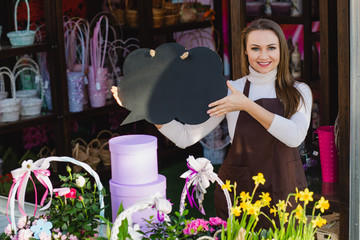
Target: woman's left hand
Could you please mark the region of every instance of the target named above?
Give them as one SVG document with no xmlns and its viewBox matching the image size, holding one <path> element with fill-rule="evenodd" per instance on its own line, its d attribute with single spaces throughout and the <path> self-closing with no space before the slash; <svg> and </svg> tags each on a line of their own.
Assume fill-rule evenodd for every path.
<svg viewBox="0 0 360 240">
<path fill-rule="evenodd" d="M 231 94 L 221 99 L 216 101 L 209 104 L 209 106 L 211 109 L 206 112 L 211 116 L 214 116 L 219 117 L 233 111 L 238 111 L 247 109 L 246 108 L 246 106 L 249 100 L 245 95 L 237 90 L 231 85 L 230 81 L 227 81 L 227 85 L 229 89 L 231 92 Z"/>
</svg>

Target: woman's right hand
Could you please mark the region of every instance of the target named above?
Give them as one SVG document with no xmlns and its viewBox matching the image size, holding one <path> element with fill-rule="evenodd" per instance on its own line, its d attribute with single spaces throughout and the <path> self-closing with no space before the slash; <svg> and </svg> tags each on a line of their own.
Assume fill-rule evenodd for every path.
<svg viewBox="0 0 360 240">
<path fill-rule="evenodd" d="M 111 91 L 113 95 L 113 96 L 117 102 L 121 107 L 123 107 L 122 103 L 118 95 L 118 88 L 116 86 L 112 86 Z"/>
</svg>

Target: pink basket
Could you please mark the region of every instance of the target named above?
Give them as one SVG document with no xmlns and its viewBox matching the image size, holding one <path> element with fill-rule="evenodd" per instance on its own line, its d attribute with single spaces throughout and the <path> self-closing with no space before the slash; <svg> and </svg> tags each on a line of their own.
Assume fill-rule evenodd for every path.
<svg viewBox="0 0 360 240">
<path fill-rule="evenodd" d="M 322 177 L 323 182 L 338 182 L 338 155 L 337 150 L 335 145 L 335 141 L 334 126 L 321 126 L 315 131 L 318 135 L 319 144 L 320 158 Z"/>
</svg>

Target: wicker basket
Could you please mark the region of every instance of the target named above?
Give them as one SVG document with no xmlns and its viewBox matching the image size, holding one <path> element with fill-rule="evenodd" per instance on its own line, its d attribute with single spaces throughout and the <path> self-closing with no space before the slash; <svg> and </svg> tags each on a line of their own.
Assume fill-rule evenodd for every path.
<svg viewBox="0 0 360 240">
<path fill-rule="evenodd" d="M 118 22 L 119 25 L 122 26 L 125 24 L 125 10 L 120 8 L 114 9 L 112 7 L 111 0 L 108 0 L 108 3 L 110 11 L 115 17 Z"/>
<path fill-rule="evenodd" d="M 323 218 L 327 220 L 327 224 L 316 230 L 316 239 L 319 240 L 339 240 L 339 213 L 332 213 L 334 214 L 324 215 Z"/>
<path fill-rule="evenodd" d="M 126 20 L 129 26 L 133 28 L 137 28 L 138 26 L 138 14 L 137 10 L 126 9 L 125 12 L 125 14 Z"/>
<path fill-rule="evenodd" d="M 14 14 L 15 31 L 14 31 L 7 33 L 7 35 L 9 39 L 12 46 L 24 46 L 31 45 L 34 43 L 36 31 L 29 30 L 30 24 L 30 8 L 28 2 L 28 0 L 25 0 L 25 1 L 27 8 L 27 18 L 28 16 L 27 26 L 26 30 L 18 30 L 17 21 L 17 10 L 18 4 L 20 0 L 17 0 L 15 5 Z"/>
<path fill-rule="evenodd" d="M 164 17 L 166 10 L 162 8 L 154 8 L 152 9 L 153 19 L 153 27 L 155 28 L 159 28 L 163 26 L 164 24 Z"/>
<path fill-rule="evenodd" d="M 166 15 L 164 18 L 166 27 L 167 26 L 173 25 L 178 23 L 179 19 L 179 14 L 174 14 L 170 15 Z"/>
<path fill-rule="evenodd" d="M 86 152 L 86 148 L 81 145 L 78 143 L 77 142 L 74 148 L 73 147 L 72 156 L 73 158 L 81 162 L 85 162 L 84 163 L 88 161 L 88 156 Z M 74 165 L 73 168 L 74 172 L 77 173 L 81 172 L 81 170 L 82 170 L 80 166 Z"/>
<path fill-rule="evenodd" d="M 104 166 L 110 166 L 111 164 L 111 154 L 109 150 L 109 144 L 110 143 L 106 142 L 102 145 L 101 146 L 99 150 L 99 156 L 102 161 Z"/>
<path fill-rule="evenodd" d="M 19 120 L 20 112 L 20 106 L 21 100 L 16 98 L 15 89 L 15 81 L 14 76 L 10 69 L 6 67 L 1 67 L 0 70 L 0 75 L 3 76 L 5 75 L 9 77 L 12 93 L 12 98 L 8 98 L 0 100 L 0 112 L 1 110 L 0 118 L 0 122 L 11 122 Z"/>
<path fill-rule="evenodd" d="M 0 100 L 7 98 L 8 94 L 8 93 L 9 92 L 5 91 L 5 87 L 4 80 L 1 74 L 0 77 Z"/>
<path fill-rule="evenodd" d="M 198 17 L 195 9 L 192 8 L 192 3 L 190 2 L 185 2 L 181 5 L 180 14 L 180 22 L 185 23 L 189 22 L 193 22 L 197 20 Z"/>
<path fill-rule="evenodd" d="M 99 132 L 96 137 L 99 141 L 100 141 L 101 145 L 108 141 L 111 137 L 113 133 L 109 130 L 104 129 L 104 130 L 99 131 Z"/>
<path fill-rule="evenodd" d="M 42 169 L 49 166 L 49 163 L 55 162 L 60 163 L 60 162 L 69 163 L 76 165 L 82 168 L 88 172 L 94 179 L 97 186 L 97 189 L 99 193 L 99 206 L 101 210 L 100 213 L 101 218 L 104 218 L 105 211 L 104 196 L 102 192 L 103 190 L 103 185 L 100 180 L 100 178 L 97 173 L 86 164 L 75 159 L 68 157 L 64 157 L 66 156 L 61 157 L 51 156 L 52 157 L 42 158 L 32 163 L 33 166 L 31 171 L 35 171 L 37 169 Z M 8 201 L 10 216 L 11 227 L 17 234 L 17 228 L 15 218 L 15 206 L 16 204 L 15 197 L 20 190 L 19 188 L 22 181 L 18 181 L 14 186 L 13 191 L 9 194 Z M 49 184 L 48 187 L 49 189 L 53 189 L 50 179 L 47 179 L 46 183 Z M 98 230 L 101 236 L 103 236 L 102 226 L 100 225 L 100 229 Z M 26 199 L 19 199 L 18 197 L 17 201 L 23 201 Z M 100 224 L 103 222 L 100 218 Z M 35 211 L 34 215 L 37 213 Z"/>
<path fill-rule="evenodd" d="M 22 69 L 17 72 L 16 73 L 14 77 L 15 77 L 15 79 L 19 76 L 21 72 L 28 70 L 33 71 L 36 75 L 39 80 L 39 84 L 41 89 L 41 98 L 37 98 L 36 96 L 26 97 L 27 98 L 22 98 L 20 111 L 20 115 L 25 116 L 39 115 L 41 113 L 41 109 L 43 101 L 43 86 L 42 79 L 40 73 L 36 71 L 37 70 L 31 67 L 23 67 Z"/>
</svg>

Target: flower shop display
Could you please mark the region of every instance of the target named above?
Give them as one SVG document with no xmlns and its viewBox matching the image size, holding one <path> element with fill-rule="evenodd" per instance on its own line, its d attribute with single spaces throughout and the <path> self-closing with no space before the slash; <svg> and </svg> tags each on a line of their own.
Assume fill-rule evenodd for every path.
<svg viewBox="0 0 360 240">
<path fill-rule="evenodd" d="M 89 66 L 88 81 L 89 79 L 88 91 L 90 102 L 91 107 L 101 107 L 105 105 L 106 99 L 108 73 L 108 68 L 104 67 L 105 61 L 105 56 L 107 52 L 108 44 L 109 25 L 107 16 L 101 15 L 95 25 L 92 38 L 90 40 L 90 59 L 91 65 Z M 103 20 L 106 25 L 101 25 Z"/>
<path fill-rule="evenodd" d="M 18 30 L 17 17 L 17 10 L 20 0 L 17 0 L 15 4 L 14 11 L 14 17 L 15 31 L 9 32 L 7 33 L 7 37 L 8 37 L 12 46 L 23 46 L 32 45 L 34 42 L 35 38 L 35 34 L 36 32 L 32 30 L 30 30 L 30 6 L 29 8 L 28 0 L 25 0 L 25 1 L 27 8 L 27 26 L 26 30 Z"/>
<path fill-rule="evenodd" d="M 157 143 L 157 138 L 153 136 L 147 135 L 133 134 L 135 135 L 125 135 L 111 138 L 109 141 L 109 146 L 111 157 L 111 174 L 112 178 L 109 182 L 110 187 L 112 211 L 112 219 L 116 218 L 120 204 L 126 209 L 140 201 L 149 197 L 156 193 L 160 193 L 161 196 L 166 197 L 166 180 L 165 176 L 158 174 Z M 139 213 L 135 213 L 133 217 L 134 222 L 142 227 L 146 224 L 143 220 L 156 213 L 153 209 L 147 209 Z"/>
<path fill-rule="evenodd" d="M 14 79 L 16 80 L 23 73 L 27 71 L 32 72 L 35 76 L 35 86 L 38 86 L 39 90 L 40 97 L 38 97 L 38 89 L 25 89 L 16 91 L 17 97 L 22 99 L 20 106 L 20 115 L 25 116 L 29 116 L 36 115 L 40 114 L 43 101 L 44 94 L 44 90 L 43 83 L 38 64 L 33 60 L 29 57 L 21 57 L 16 63 L 13 69 Z"/>
<path fill-rule="evenodd" d="M 12 98 L 5 98 L 0 100 L 0 122 L 11 122 L 16 121 L 19 119 L 20 115 L 20 106 L 21 100 L 18 98 L 16 98 L 16 93 L 15 80 L 14 76 L 12 72 L 9 68 L 5 67 L 0 67 L 0 76 L 4 81 L 7 77 L 8 78 L 10 82 L 11 92 Z"/>
<path fill-rule="evenodd" d="M 79 112 L 83 110 L 83 105 L 85 102 L 85 98 L 84 94 L 85 86 L 88 83 L 86 75 L 88 71 L 88 67 L 89 43 L 90 33 L 89 24 L 87 20 L 82 18 L 78 18 L 74 19 L 67 19 L 64 23 L 64 32 L 65 52 L 67 68 L 68 89 L 69 105 L 69 112 Z"/>
<path fill-rule="evenodd" d="M 81 239 L 97 237 L 101 231 L 101 220 L 104 216 L 104 203 L 103 198 L 105 193 L 103 186 L 96 172 L 92 170 L 90 166 L 86 164 L 69 157 L 52 157 L 43 158 L 34 162 L 31 160 L 24 161 L 21 168 L 16 169 L 11 172 L 14 180 L 10 189 L 7 206 L 7 215 L 9 223 L 0 237 L 4 239 Z M 50 172 L 48 169 L 50 162 L 59 162 L 76 164 L 84 168 L 87 173 L 73 173 L 71 168 L 67 166 L 68 177 L 59 175 L 60 180 L 62 184 L 60 188 L 54 188 L 49 178 Z M 27 216 L 24 211 L 25 189 L 29 180 L 33 183 L 35 191 L 35 207 L 33 216 Z M 43 212 L 37 215 L 37 207 L 38 207 L 36 187 L 32 175 L 44 186 L 46 190 L 39 205 L 43 207 L 39 210 Z M 24 215 L 17 221 L 15 221 L 14 211 L 15 207 L 15 196 L 17 196 L 18 205 L 20 212 Z M 94 182 L 87 177 L 88 172 L 94 178 Z M 47 198 L 46 206 L 44 205 Z"/>
<path fill-rule="evenodd" d="M 168 207 L 159 208 L 159 205 L 166 206 L 172 205 L 165 199 L 158 196 L 160 195 L 154 195 L 152 200 L 147 200 L 136 204 L 126 209 L 118 215 L 112 227 L 112 232 L 108 236 L 111 240 L 120 239 L 209 239 L 238 240 L 256 239 L 277 240 L 315 240 L 316 230 L 326 224 L 326 219 L 320 216 L 330 207 L 329 202 L 322 197 L 313 206 L 312 211 L 310 216 L 306 215 L 306 210 L 310 202 L 313 201 L 313 193 L 306 188 L 302 192 L 295 188 L 296 193 L 291 193 L 286 199 L 274 204 L 271 203 L 271 198 L 268 193 L 257 193 L 256 191 L 260 184 L 264 184 L 266 180 L 263 174 L 259 173 L 251 179 L 254 179 L 255 186 L 252 192 L 244 192 L 238 193 L 234 192 L 234 198 L 232 202 L 229 198 L 229 192 L 236 191 L 236 182 L 231 184 L 228 180 L 224 185 L 212 170 L 212 166 L 209 160 L 202 158 L 195 158 L 190 156 L 187 160 L 189 170 L 180 177 L 187 179 L 181 199 L 180 211 L 171 216 Z M 202 206 L 202 202 L 207 186 L 215 181 L 221 185 L 226 197 L 229 208 L 229 217 L 226 222 L 218 218 L 200 219 L 185 219 L 188 212 L 185 208 L 184 199 L 187 197 L 191 206 L 197 207 L 201 212 L 205 212 Z M 138 225 L 132 223 L 131 214 L 145 208 L 155 208 L 158 212 L 158 217 L 161 216 L 163 220 L 154 224 L 153 219 L 156 217 L 151 217 L 147 220 L 148 224 L 148 232 L 141 232 Z M 255 230 L 260 215 L 264 215 L 272 224 L 272 228 Z M 293 210 L 289 210 L 291 197 L 295 198 L 297 206 L 293 206 Z M 267 216 L 261 209 L 269 207 L 273 216 Z M 194 197 L 198 199 L 198 205 L 195 204 Z M 275 218 L 279 220 L 276 224 Z"/>
</svg>

